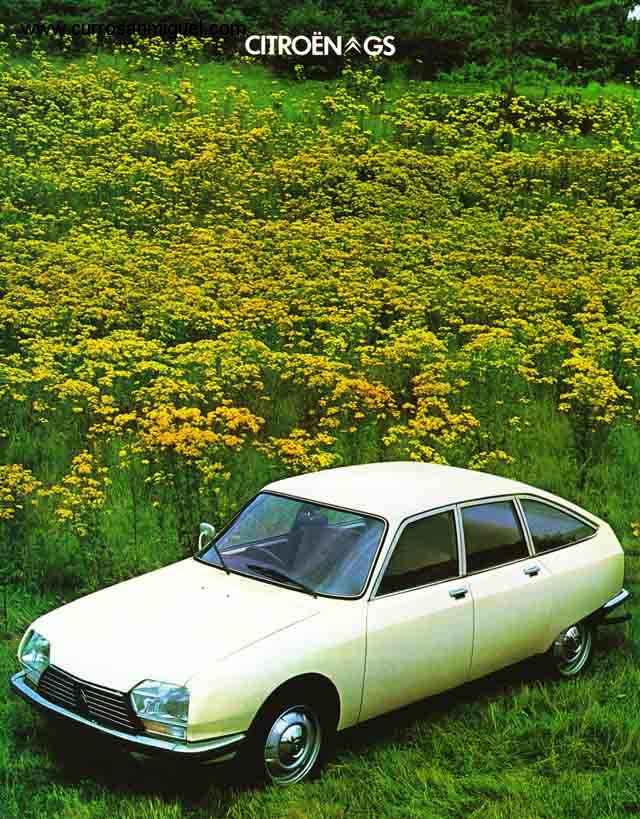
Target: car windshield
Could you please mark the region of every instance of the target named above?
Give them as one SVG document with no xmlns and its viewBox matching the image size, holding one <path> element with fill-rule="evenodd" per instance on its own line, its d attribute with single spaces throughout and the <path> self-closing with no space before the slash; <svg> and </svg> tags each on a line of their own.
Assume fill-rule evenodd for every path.
<svg viewBox="0 0 640 819">
<path fill-rule="evenodd" d="M 197 557 L 201 560 L 220 567 L 220 555 L 228 570 L 282 583 L 318 594 L 343 597 L 357 597 L 362 593 L 385 528 L 383 520 L 374 517 L 293 498 L 264 492 L 257 495 L 219 536 Z"/>
</svg>

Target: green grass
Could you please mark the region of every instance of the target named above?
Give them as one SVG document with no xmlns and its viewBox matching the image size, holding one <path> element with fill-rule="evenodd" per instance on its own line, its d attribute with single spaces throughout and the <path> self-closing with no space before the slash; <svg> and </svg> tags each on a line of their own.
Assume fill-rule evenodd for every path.
<svg viewBox="0 0 640 819">
<path fill-rule="evenodd" d="M 285 789 L 243 789 L 234 785 L 232 771 L 220 765 L 201 769 L 172 769 L 156 762 L 143 763 L 88 739 L 48 729 L 45 722 L 4 688 L 0 709 L 3 730 L 0 742 L 0 816 L 4 819 L 161 819 L 231 817 L 310 819 L 365 817 L 391 819 L 482 817 L 573 819 L 624 819 L 640 808 L 640 671 L 637 666 L 639 628 L 637 620 L 630 625 L 601 629 L 597 654 L 590 670 L 577 682 L 546 681 L 534 663 L 525 663 L 339 734 L 335 753 L 321 780 Z M 18 635 L 31 618 L 59 601 L 14 593 L 0 651 L 0 670 L 5 679 L 14 671 Z"/>
<path fill-rule="evenodd" d="M 105 50 L 98 53 L 96 68 L 101 69 L 111 68 L 133 80 L 159 83 L 176 90 L 185 79 L 191 82 L 203 110 L 208 109 L 211 93 L 223 94 L 227 86 L 233 86 L 248 93 L 254 105 L 264 108 L 272 104 L 271 94 L 275 91 L 285 91 L 283 110 L 289 119 L 296 121 L 304 111 L 317 114 L 321 100 L 335 89 L 338 79 L 299 78 L 273 71 L 267 64 L 235 61 L 215 61 L 194 65 L 175 63 L 170 66 L 147 63 L 144 69 L 134 70 L 124 58 Z M 458 96 L 475 94 L 488 91 L 501 91 L 503 84 L 495 81 L 464 81 L 445 79 L 426 81 L 408 78 L 399 66 L 393 66 L 385 82 L 384 91 L 391 103 L 410 91 L 418 92 L 429 91 Z M 556 94 L 578 95 L 587 102 L 606 97 L 620 100 L 638 97 L 640 90 L 629 83 L 612 82 L 570 86 L 541 81 L 536 84 L 516 80 L 515 89 L 518 94 L 535 98 Z M 71 61 L 66 57 L 52 55 L 47 58 L 55 65 L 68 66 Z M 74 63 L 79 70 L 85 70 L 81 60 Z M 14 56 L 13 63 L 22 61 Z"/>
</svg>

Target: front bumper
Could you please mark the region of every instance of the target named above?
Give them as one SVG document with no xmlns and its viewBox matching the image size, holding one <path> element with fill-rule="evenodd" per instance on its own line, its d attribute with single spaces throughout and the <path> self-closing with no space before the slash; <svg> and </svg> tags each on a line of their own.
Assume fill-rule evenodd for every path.
<svg viewBox="0 0 640 819">
<path fill-rule="evenodd" d="M 20 671 L 10 679 L 10 686 L 15 693 L 37 709 L 47 714 L 68 719 L 77 725 L 108 738 L 127 750 L 147 755 L 186 759 L 191 759 L 198 762 L 220 762 L 232 759 L 237 753 L 247 734 L 240 733 L 198 742 L 184 742 L 141 734 L 131 734 L 110 728 L 85 718 L 45 699 L 26 682 L 26 672 Z"/>
</svg>

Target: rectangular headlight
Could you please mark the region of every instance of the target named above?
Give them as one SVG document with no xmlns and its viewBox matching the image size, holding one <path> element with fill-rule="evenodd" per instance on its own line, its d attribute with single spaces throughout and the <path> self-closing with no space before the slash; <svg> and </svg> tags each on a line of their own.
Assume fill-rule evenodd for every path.
<svg viewBox="0 0 640 819">
<path fill-rule="evenodd" d="M 148 732 L 181 739 L 186 739 L 188 719 L 189 699 L 189 690 L 185 687 L 152 680 L 145 680 L 131 691 L 130 697 L 135 712 L 141 720 Z"/>
<path fill-rule="evenodd" d="M 50 664 L 50 643 L 45 637 L 34 630 L 30 630 L 27 634 L 20 647 L 19 654 L 19 660 L 27 672 L 27 676 L 37 685 L 42 674 Z"/>
</svg>

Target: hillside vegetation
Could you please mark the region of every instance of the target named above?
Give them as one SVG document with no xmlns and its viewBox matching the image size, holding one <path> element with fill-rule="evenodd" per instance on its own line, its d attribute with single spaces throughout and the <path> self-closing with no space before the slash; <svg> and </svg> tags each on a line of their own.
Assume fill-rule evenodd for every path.
<svg viewBox="0 0 640 819">
<path fill-rule="evenodd" d="M 612 77 L 632 77 L 638 69 L 638 24 L 628 17 L 637 4 L 636 0 L 523 0 L 352 0 L 346 4 L 328 0 L 238 0 L 226 5 L 210 0 L 66 0 L 0 0 L 0 20 L 20 33 L 20 24 L 40 22 L 127 24 L 131 22 L 189 24 L 201 19 L 205 24 L 242 24 L 248 33 L 297 33 L 309 35 L 317 30 L 329 35 L 365 37 L 374 33 L 395 35 L 399 58 L 414 76 L 435 77 L 438 72 L 461 69 L 466 76 L 506 76 L 514 67 L 569 83 L 572 78 L 603 80 Z M 321 72 L 335 72 L 342 61 L 324 58 L 283 59 L 280 66 L 291 69 L 296 62 L 303 62 Z M 223 37 L 226 52 L 242 47 L 244 35 Z M 86 38 L 74 37 L 74 48 L 86 47 Z M 56 48 L 56 44 L 46 37 L 46 46 Z"/>
<path fill-rule="evenodd" d="M 42 52 L 6 58 L 0 81 L 0 567 L 5 590 L 3 667 L 8 675 L 19 632 L 35 614 L 62 600 L 190 553 L 199 519 L 221 525 L 236 506 L 270 478 L 328 466 L 381 459 L 420 459 L 478 468 L 518 477 L 575 500 L 612 522 L 628 549 L 628 584 L 638 577 L 640 411 L 640 196 L 638 110 L 633 89 L 508 96 L 413 82 L 387 87 L 371 68 L 345 71 L 337 83 L 281 81 L 250 64 L 199 65 L 196 43 L 180 42 L 180 53 L 131 47 L 72 60 L 52 59 Z M 323 782 L 280 792 L 234 794 L 215 787 L 191 802 L 134 767 L 98 774 L 101 764 L 78 758 L 66 769 L 22 704 L 3 704 L 5 789 L 0 814 L 5 817 L 353 816 L 622 817 L 638 802 L 638 643 L 609 634 L 609 650 L 586 681 L 560 688 L 505 674 L 348 736 Z"/>
<path fill-rule="evenodd" d="M 346 71 L 338 85 L 312 84 L 309 95 L 286 110 L 289 87 L 275 82 L 251 99 L 252 66 L 233 69 L 237 82 L 215 90 L 195 65 L 169 84 L 138 51 L 99 63 L 97 57 L 53 65 L 39 52 L 28 62 L 12 62 L 2 77 L 0 293 L 0 385 L 2 570 L 6 579 L 63 588 L 93 587 L 190 550 L 201 517 L 218 525 L 266 479 L 289 473 L 373 459 L 414 458 L 507 472 L 573 496 L 612 521 L 623 537 L 634 537 L 640 324 L 637 278 L 640 267 L 635 97 L 503 97 L 491 92 L 453 96 L 416 83 L 389 104 L 384 84 L 372 71 Z"/>
</svg>

